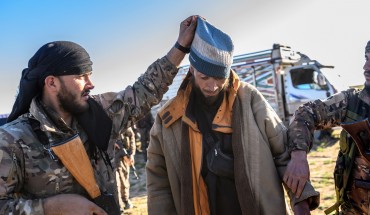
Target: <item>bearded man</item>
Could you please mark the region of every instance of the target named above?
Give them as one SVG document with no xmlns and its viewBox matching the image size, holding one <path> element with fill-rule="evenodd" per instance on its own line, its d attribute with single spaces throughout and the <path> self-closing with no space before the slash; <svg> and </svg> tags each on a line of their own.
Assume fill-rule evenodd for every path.
<svg viewBox="0 0 370 215">
<path fill-rule="evenodd" d="M 117 202 L 117 191 L 114 172 L 110 161 L 113 156 L 114 144 L 122 131 L 131 126 L 148 112 L 152 106 L 159 102 L 171 83 L 185 54 L 182 50 L 190 47 L 194 34 L 196 22 L 194 15 L 181 22 L 179 36 L 175 46 L 171 48 L 167 55 L 151 64 L 147 70 L 134 84 L 119 92 L 111 92 L 98 95 L 90 95 L 90 91 L 95 88 L 91 80 L 92 62 L 86 50 L 76 43 L 65 41 L 50 42 L 41 47 L 31 59 L 27 68 L 23 70 L 18 95 L 7 123 L 0 128 L 0 214 L 19 214 L 28 215 L 57 214 L 93 214 L 98 215 L 114 213 L 95 204 L 102 195 L 114 196 L 113 202 Z M 81 179 L 78 171 L 85 171 L 92 175 L 83 175 Z M 87 186 L 85 179 L 93 182 L 91 187 Z M 70 157 L 76 151 L 81 152 L 78 156 Z M 83 163 L 75 162 L 80 159 L 87 162 Z M 63 153 L 69 148 L 71 153 Z"/>
<path fill-rule="evenodd" d="M 287 130 L 275 112 L 256 88 L 244 82 L 240 81 L 235 72 L 230 69 L 233 58 L 233 44 L 230 37 L 203 19 L 198 18 L 196 31 L 189 55 L 190 66 L 188 74 L 179 89 L 176 97 L 166 103 L 164 107 L 159 111 L 152 129 L 148 151 L 147 172 L 148 208 L 149 215 L 164 214 L 207 214 L 216 215 L 231 214 L 235 215 L 242 214 L 286 214 L 282 179 L 289 157 L 286 134 Z M 318 193 L 307 183 L 302 195 L 297 199 L 290 193 L 291 201 L 295 214 L 309 214 L 311 210 L 317 207 L 319 202 Z"/>
<path fill-rule="evenodd" d="M 317 100 L 303 104 L 296 110 L 289 126 L 289 146 L 291 154 L 295 161 L 289 163 L 284 178 L 288 186 L 297 191 L 295 192 L 302 192 L 296 184 L 304 184 L 310 175 L 307 154 L 311 149 L 313 145 L 313 134 L 314 130 L 327 129 L 345 124 L 350 124 L 368 119 L 370 115 L 370 41 L 368 41 L 365 47 L 365 63 L 363 67 L 363 73 L 365 81 L 363 89 L 348 89 L 333 95 L 324 100 Z M 334 183 L 336 192 L 337 200 L 333 206 L 326 209 L 325 213 L 330 215 L 334 211 L 338 214 L 370 214 L 370 162 L 366 155 L 369 149 L 369 143 L 366 139 L 362 139 L 367 137 L 366 133 L 362 133 L 362 129 L 358 128 L 358 137 L 361 132 L 361 138 L 364 144 L 355 141 L 355 133 L 350 134 L 344 129 L 341 131 L 339 143 L 340 147 L 334 171 Z"/>
</svg>

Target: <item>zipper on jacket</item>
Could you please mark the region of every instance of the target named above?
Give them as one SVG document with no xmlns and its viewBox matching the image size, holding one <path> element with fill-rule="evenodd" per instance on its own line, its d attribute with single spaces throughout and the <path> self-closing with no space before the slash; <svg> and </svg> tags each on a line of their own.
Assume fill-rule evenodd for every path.
<svg viewBox="0 0 370 215">
<path fill-rule="evenodd" d="M 17 160 L 14 150 L 13 149 L 12 156 L 12 160 L 13 160 L 16 172 L 18 171 L 18 167 Z"/>
<path fill-rule="evenodd" d="M 57 179 L 56 180 L 55 190 L 56 194 L 58 194 L 60 190 L 60 185 L 59 178 Z"/>
<path fill-rule="evenodd" d="M 12 154 L 12 158 L 15 163 L 17 160 L 16 156 L 13 150 Z"/>
<path fill-rule="evenodd" d="M 46 150 L 50 157 L 53 161 L 58 162 L 58 159 L 54 153 L 51 148 L 51 146 L 49 143 L 47 146 L 43 145 L 44 150 Z"/>
<path fill-rule="evenodd" d="M 17 174 L 18 167 L 17 160 L 14 149 L 13 149 L 11 154 L 11 158 L 13 162 L 10 172 L 10 175 L 8 177 L 7 182 L 9 182 L 9 180 L 12 180 L 14 176 L 14 170 L 16 173 Z"/>
<path fill-rule="evenodd" d="M 23 184 L 24 179 L 23 176 L 22 171 L 22 167 L 17 163 L 20 162 L 23 164 L 24 161 L 22 159 L 20 160 L 19 161 L 16 155 L 17 155 L 17 148 L 14 146 L 18 144 L 20 150 L 21 148 L 21 146 L 19 142 L 15 141 L 15 144 L 11 146 L 12 150 L 11 151 L 11 157 L 13 164 L 11 168 L 11 174 L 9 175 L 7 180 L 13 180 L 14 177 L 16 177 L 18 181 L 19 184 Z M 18 193 L 20 188 L 16 187 L 15 190 L 16 193 Z"/>
</svg>

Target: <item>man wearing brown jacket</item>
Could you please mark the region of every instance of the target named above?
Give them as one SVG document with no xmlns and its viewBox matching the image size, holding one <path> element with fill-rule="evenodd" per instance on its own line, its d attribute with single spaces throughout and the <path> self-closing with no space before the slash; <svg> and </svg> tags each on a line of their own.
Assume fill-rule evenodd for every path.
<svg viewBox="0 0 370 215">
<path fill-rule="evenodd" d="M 277 214 L 281 215 L 286 213 L 282 178 L 287 164 L 290 159 L 288 151 L 285 126 L 261 94 L 255 87 L 240 81 L 237 75 L 230 68 L 233 58 L 233 45 L 230 37 L 203 19 L 198 18 L 196 32 L 191 46 L 189 59 L 190 63 L 189 72 L 181 85 L 176 97 L 167 102 L 157 115 L 151 133 L 151 139 L 148 150 L 147 173 L 148 203 L 148 211 L 150 215 L 163 214 L 209 214 L 213 215 L 236 214 Z M 299 199 L 290 193 L 291 201 L 295 214 L 309 214 L 310 209 L 317 208 L 319 201 L 318 194 L 308 183 Z"/>
</svg>

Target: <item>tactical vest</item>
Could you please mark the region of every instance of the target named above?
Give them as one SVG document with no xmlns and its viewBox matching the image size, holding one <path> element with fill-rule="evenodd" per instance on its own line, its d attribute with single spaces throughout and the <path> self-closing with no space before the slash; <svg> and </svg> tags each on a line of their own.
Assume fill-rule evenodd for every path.
<svg viewBox="0 0 370 215">
<path fill-rule="evenodd" d="M 340 136 L 340 149 L 337 157 L 336 164 L 334 172 L 334 176 L 336 196 L 337 202 L 325 211 L 326 214 L 329 214 L 335 210 L 336 210 L 336 214 L 339 214 L 339 207 L 349 201 L 346 194 L 348 182 L 350 178 L 353 167 L 354 159 L 358 155 L 358 151 L 356 145 L 353 140 L 348 133 L 344 130 L 342 130 Z M 370 107 L 359 98 L 359 92 L 349 96 L 348 101 L 347 112 L 345 118 L 343 122 L 350 123 L 348 122 L 353 122 L 367 118 L 369 115 Z"/>
</svg>

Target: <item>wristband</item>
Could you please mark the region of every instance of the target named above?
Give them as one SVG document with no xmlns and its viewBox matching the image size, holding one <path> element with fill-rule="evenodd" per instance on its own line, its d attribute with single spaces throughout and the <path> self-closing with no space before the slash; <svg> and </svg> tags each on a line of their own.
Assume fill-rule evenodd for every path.
<svg viewBox="0 0 370 215">
<path fill-rule="evenodd" d="M 175 48 L 176 48 L 184 53 L 190 53 L 190 48 L 188 48 L 181 46 L 177 41 L 175 44 Z"/>
</svg>

